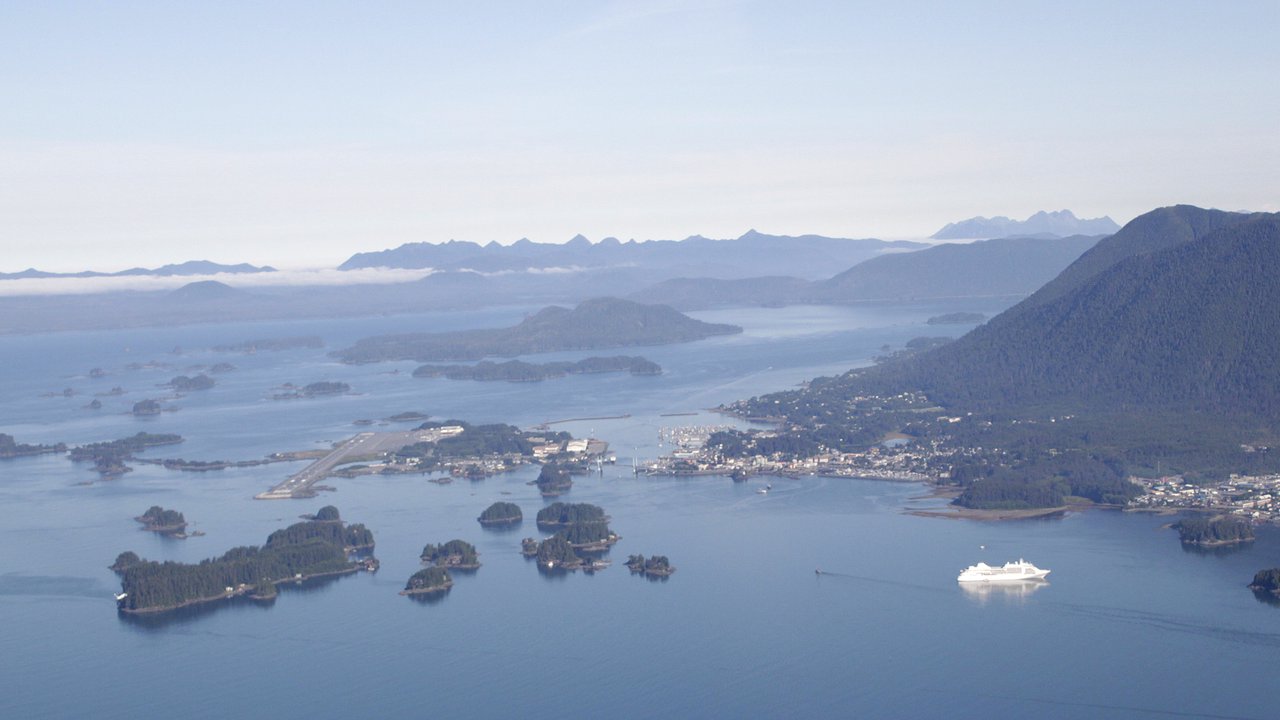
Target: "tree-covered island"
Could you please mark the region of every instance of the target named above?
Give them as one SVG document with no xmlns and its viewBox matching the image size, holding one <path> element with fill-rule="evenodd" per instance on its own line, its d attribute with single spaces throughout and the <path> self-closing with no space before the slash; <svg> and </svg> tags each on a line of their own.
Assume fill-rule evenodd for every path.
<svg viewBox="0 0 1280 720">
<path fill-rule="evenodd" d="M 535 483 L 543 497 L 556 497 L 562 495 L 572 487 L 573 483 L 568 470 L 553 463 L 546 463 L 542 467 Z"/>
<path fill-rule="evenodd" d="M 458 538 L 439 545 L 429 544 L 425 546 L 419 558 L 425 563 L 429 563 L 439 567 L 462 570 L 474 570 L 481 567 L 475 546 Z"/>
<path fill-rule="evenodd" d="M 317 381 L 300 387 L 288 382 L 281 388 L 281 392 L 275 393 L 270 397 L 274 400 L 310 399 L 318 397 L 347 394 L 351 390 L 350 385 L 344 382 L 332 381 Z"/>
<path fill-rule="evenodd" d="M 452 587 L 453 581 L 447 569 L 440 566 L 432 566 L 415 572 L 408 580 L 400 595 L 426 595 L 446 592 Z"/>
<path fill-rule="evenodd" d="M 215 384 L 214 379 L 204 374 L 200 374 L 193 376 L 179 375 L 171 379 L 165 386 L 179 392 L 184 392 L 211 389 Z"/>
<path fill-rule="evenodd" d="M 138 522 L 143 524 L 143 529 L 172 537 L 186 538 L 184 531 L 188 524 L 182 512 L 153 505 L 141 515 L 133 518 Z"/>
<path fill-rule="evenodd" d="M 522 553 L 527 557 L 536 557 L 540 566 L 547 569 L 599 569 L 607 564 L 579 556 L 577 552 L 603 552 L 621 539 L 619 535 L 610 529 L 607 516 L 601 507 L 584 503 L 576 504 L 554 503 L 538 512 L 537 521 L 540 528 L 557 530 L 552 536 L 539 542 L 531 538 L 522 539 Z"/>
<path fill-rule="evenodd" d="M 537 511 L 536 522 L 540 529 L 561 528 L 576 524 L 607 523 L 610 518 L 601 507 L 587 503 L 571 503 L 555 502 Z"/>
<path fill-rule="evenodd" d="M 1185 518 L 1171 525 L 1177 530 L 1181 543 L 1209 547 L 1229 545 L 1252 541 L 1256 538 L 1251 522 L 1241 518 L 1228 516 L 1220 516 L 1211 518 Z"/>
<path fill-rule="evenodd" d="M 741 333 L 742 327 L 699 321 L 664 305 L 648 305 L 615 298 L 598 298 L 584 301 L 572 310 L 556 306 L 546 307 L 513 327 L 437 333 L 407 333 L 362 339 L 352 347 L 333 353 L 341 362 L 363 363 L 399 360 L 426 362 L 482 360 L 487 357 L 510 357 L 535 353 L 668 344 L 694 341 L 717 335 Z"/>
<path fill-rule="evenodd" d="M 650 577 L 667 577 L 674 573 L 676 568 L 672 566 L 666 556 L 655 555 L 647 558 L 643 555 L 630 555 L 625 564 L 632 573 L 644 575 Z"/>
<path fill-rule="evenodd" d="M 492 526 L 513 525 L 522 522 L 522 512 L 519 506 L 513 503 L 500 501 L 492 504 L 481 513 L 477 520 L 483 526 Z"/>
<path fill-rule="evenodd" d="M 182 436 L 175 434 L 157 434 L 140 432 L 132 436 L 112 441 L 92 443 L 72 448 L 67 455 L 74 462 L 93 462 L 95 471 L 104 477 L 114 477 L 132 470 L 125 462 L 135 459 L 135 454 L 147 448 L 182 443 Z"/>
<path fill-rule="evenodd" d="M 147 561 L 130 552 L 121 553 L 111 568 L 121 575 L 122 591 L 118 600 L 119 610 L 128 613 L 162 612 L 189 605 L 219 600 L 260 590 L 261 595 L 271 585 L 288 581 L 296 582 L 319 576 L 344 574 L 377 567 L 373 558 L 353 559 L 351 553 L 357 549 L 371 549 L 374 543 L 371 533 L 362 525 L 345 526 L 339 521 L 305 521 L 273 532 L 263 546 L 242 546 L 196 564 Z"/>
<path fill-rule="evenodd" d="M 1252 590 L 1260 596 L 1265 596 L 1272 601 L 1280 600 L 1280 568 L 1273 568 L 1258 571 L 1249 587 Z"/>
</svg>

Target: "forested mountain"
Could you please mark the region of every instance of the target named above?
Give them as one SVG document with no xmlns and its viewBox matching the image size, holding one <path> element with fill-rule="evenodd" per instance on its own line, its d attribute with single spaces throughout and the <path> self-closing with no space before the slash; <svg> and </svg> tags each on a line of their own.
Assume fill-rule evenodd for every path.
<svg viewBox="0 0 1280 720">
<path fill-rule="evenodd" d="M 1098 241 L 1099 237 L 1078 235 L 1061 239 L 1009 238 L 962 244 L 945 244 L 914 252 L 890 254 L 868 260 L 811 287 L 806 296 L 811 302 L 828 304 L 889 299 L 1022 295 L 1034 292 L 1069 265 Z"/>
<path fill-rule="evenodd" d="M 1161 209 L 1137 219 L 1067 269 L 1047 288 L 948 346 L 863 372 L 866 381 L 914 387 L 942 405 L 987 410 L 1039 407 L 1065 410 L 1192 408 L 1226 414 L 1249 412 L 1280 419 L 1280 281 L 1280 215 L 1246 215 L 1179 207 Z"/>
<path fill-rule="evenodd" d="M 440 333 L 411 333 L 367 338 L 333 355 L 346 362 L 368 362 L 409 359 L 427 362 L 445 360 L 476 360 L 489 356 L 507 357 L 531 353 L 664 344 L 693 341 L 716 335 L 740 333 L 742 329 L 738 326 L 708 323 L 693 319 L 665 305 L 645 305 L 615 298 L 596 298 L 581 303 L 572 310 L 557 305 L 545 308 L 513 327 Z"/>
<path fill-rule="evenodd" d="M 1018 235 L 1032 235 L 1041 234 L 1057 236 L 1084 235 L 1104 235 L 1116 232 L 1120 228 L 1108 217 L 1089 219 L 1077 218 L 1069 209 L 1052 212 L 1039 211 L 1021 222 L 1002 216 L 988 218 L 980 216 L 949 224 L 934 234 L 931 239 L 997 238 Z"/>
</svg>

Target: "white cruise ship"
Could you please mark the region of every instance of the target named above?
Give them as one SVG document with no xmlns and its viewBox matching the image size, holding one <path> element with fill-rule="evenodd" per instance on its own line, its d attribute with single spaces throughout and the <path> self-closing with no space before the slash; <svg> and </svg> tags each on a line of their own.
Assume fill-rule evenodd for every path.
<svg viewBox="0 0 1280 720">
<path fill-rule="evenodd" d="M 1012 582 L 1044 579 L 1050 571 L 1046 569 L 1040 569 L 1025 560 L 1020 559 L 1016 562 L 1009 562 L 1000 567 L 993 567 L 981 562 L 967 568 L 961 572 L 957 579 L 960 583 L 975 582 Z"/>
</svg>

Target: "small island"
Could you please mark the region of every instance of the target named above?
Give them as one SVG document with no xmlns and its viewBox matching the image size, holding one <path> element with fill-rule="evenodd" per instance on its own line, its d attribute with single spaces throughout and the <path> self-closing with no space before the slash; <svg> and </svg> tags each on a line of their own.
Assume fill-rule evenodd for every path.
<svg viewBox="0 0 1280 720">
<path fill-rule="evenodd" d="M 418 571 L 409 578 L 404 588 L 399 594 L 404 595 L 426 595 L 446 592 L 452 587 L 453 581 L 445 567 L 433 566 Z"/>
<path fill-rule="evenodd" d="M 558 534 L 539 542 L 535 555 L 539 567 L 549 570 L 559 569 L 564 570 L 575 570 L 583 567 L 584 559 L 578 556 L 569 542 Z"/>
<path fill-rule="evenodd" d="M 1212 518 L 1186 518 L 1175 523 L 1171 526 L 1178 531 L 1180 540 L 1184 544 L 1206 547 L 1226 546 L 1255 540 L 1253 526 L 1246 520 L 1229 516 L 1220 516 Z"/>
<path fill-rule="evenodd" d="M 187 537 L 184 531 L 187 526 L 184 516 L 181 512 L 154 505 L 141 515 L 133 518 L 138 522 L 143 524 L 143 529 L 167 536 L 182 539 Z"/>
<path fill-rule="evenodd" d="M 541 528 L 561 528 L 576 524 L 605 523 L 610 519 L 601 507 L 587 503 L 570 503 L 556 502 L 539 510 L 536 516 L 536 523 Z"/>
<path fill-rule="evenodd" d="M 406 411 L 395 414 L 384 419 L 386 422 L 418 422 L 426 420 L 430 418 L 427 414 L 416 411 Z"/>
<path fill-rule="evenodd" d="M 299 387 L 287 382 L 282 388 L 282 392 L 273 394 L 271 399 L 278 400 L 307 399 L 324 396 L 338 395 L 348 393 L 351 388 L 347 383 L 330 381 L 318 381 Z"/>
<path fill-rule="evenodd" d="M 133 415 L 141 417 L 159 415 L 163 409 L 157 400 L 151 399 L 145 399 L 134 404 L 131 411 Z"/>
<path fill-rule="evenodd" d="M 986 318 L 985 314 L 970 312 L 956 312 L 930 317 L 926 322 L 930 325 L 963 324 L 978 324 L 984 322 Z"/>
<path fill-rule="evenodd" d="M 487 527 L 518 524 L 522 522 L 522 512 L 519 506 L 512 503 L 499 501 L 494 503 L 484 510 L 477 519 L 480 524 Z"/>
<path fill-rule="evenodd" d="M 630 555 L 625 564 L 632 573 L 639 574 L 649 577 L 667 577 L 674 573 L 676 568 L 671 566 L 667 557 L 658 555 L 647 558 L 643 555 Z"/>
<path fill-rule="evenodd" d="M 112 441 L 93 443 L 72 448 L 67 456 L 74 462 L 93 462 L 95 470 L 104 478 L 115 477 L 132 470 L 125 462 L 134 459 L 134 454 L 149 447 L 175 444 L 183 442 L 182 436 L 174 434 L 156 434 L 140 432 L 133 436 Z"/>
<path fill-rule="evenodd" d="M 403 360 L 423 362 L 458 361 L 477 361 L 489 357 L 511 357 L 534 353 L 589 350 L 689 342 L 719 335 L 742 333 L 740 326 L 701 322 L 664 305 L 648 305 L 615 298 L 596 298 L 583 301 L 574 309 L 552 306 L 543 309 L 513 327 L 436 333 L 402 333 L 361 339 L 354 346 L 331 354 L 346 363 L 364 363 Z"/>
<path fill-rule="evenodd" d="M 473 545 L 460 539 L 453 539 L 441 545 L 429 544 L 424 547 L 420 559 L 425 563 L 430 563 L 437 567 L 464 570 L 474 570 L 479 568 L 478 553 Z"/>
<path fill-rule="evenodd" d="M 194 376 L 179 375 L 171 379 L 165 386 L 179 392 L 196 391 L 210 389 L 215 385 L 215 381 L 209 376 L 202 373 Z"/>
<path fill-rule="evenodd" d="M 556 497 L 562 495 L 572 487 L 573 483 L 568 470 L 552 463 L 547 463 L 542 466 L 540 473 L 535 483 L 543 497 Z"/>
<path fill-rule="evenodd" d="M 1249 588 L 1259 595 L 1264 596 L 1270 601 L 1280 600 L 1280 568 L 1272 568 L 1257 572 Z"/>
<path fill-rule="evenodd" d="M 237 369 L 235 365 L 227 362 L 217 362 L 209 368 L 209 372 L 217 374 L 218 373 L 224 373 L 233 371 Z"/>
</svg>

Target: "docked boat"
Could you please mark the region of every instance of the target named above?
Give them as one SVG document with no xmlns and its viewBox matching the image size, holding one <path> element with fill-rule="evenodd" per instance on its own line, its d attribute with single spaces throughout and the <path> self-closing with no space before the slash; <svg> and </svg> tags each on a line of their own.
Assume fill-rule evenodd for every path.
<svg viewBox="0 0 1280 720">
<path fill-rule="evenodd" d="M 961 572 L 957 579 L 960 583 L 975 582 L 1010 582 L 1043 580 L 1051 570 L 1039 568 L 1020 558 L 1017 562 L 1009 562 L 1000 567 L 993 567 L 981 562 L 967 568 Z"/>
</svg>

